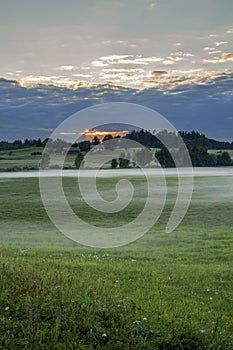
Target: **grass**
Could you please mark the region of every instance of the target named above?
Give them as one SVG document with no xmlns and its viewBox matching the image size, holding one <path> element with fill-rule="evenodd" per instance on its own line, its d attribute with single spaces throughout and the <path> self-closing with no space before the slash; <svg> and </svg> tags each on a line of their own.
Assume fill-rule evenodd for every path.
<svg viewBox="0 0 233 350">
<path fill-rule="evenodd" d="M 165 234 L 164 229 L 176 197 L 177 183 L 176 179 L 169 177 L 168 182 L 169 193 L 164 212 L 159 221 L 142 239 L 123 247 L 114 249 L 93 249 L 76 244 L 58 232 L 50 222 L 42 205 L 39 194 L 38 179 L 34 178 L 22 179 L 0 179 L 1 208 L 0 213 L 1 226 L 0 299 L 0 348 L 7 349 L 160 349 L 233 349 L 233 304 L 232 289 L 233 285 L 232 254 L 233 243 L 232 228 L 232 177 L 195 177 L 193 200 L 186 216 L 181 225 L 172 234 Z M 104 217 L 93 210 L 88 209 L 74 189 L 77 180 L 70 178 L 64 178 L 65 191 L 73 208 L 79 206 L 82 217 L 100 226 L 105 222 L 109 223 L 110 217 Z M 144 178 L 133 179 L 136 190 L 134 203 L 130 207 L 130 214 L 135 216 L 143 204 Z M 115 193 L 111 191 L 117 179 L 98 179 L 98 187 L 105 198 L 113 198 Z M 125 221 L 129 212 L 122 212 L 112 218 L 112 225 Z"/>
<path fill-rule="evenodd" d="M 29 148 L 25 148 L 14 150 L 10 150 L 0 151 L 0 171 L 9 171 L 30 170 L 34 170 L 39 168 L 39 163 L 41 159 L 41 155 L 31 155 L 31 153 L 36 152 L 43 152 L 43 148 L 37 147 L 31 147 Z"/>
</svg>

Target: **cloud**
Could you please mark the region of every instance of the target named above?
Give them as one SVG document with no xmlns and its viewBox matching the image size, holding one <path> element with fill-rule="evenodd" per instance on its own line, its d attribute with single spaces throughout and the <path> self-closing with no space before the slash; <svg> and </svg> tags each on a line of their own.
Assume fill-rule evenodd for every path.
<svg viewBox="0 0 233 350">
<path fill-rule="evenodd" d="M 222 53 L 222 51 L 220 50 L 216 50 L 214 51 L 208 52 L 209 55 Z"/>
<path fill-rule="evenodd" d="M 74 77 L 88 78 L 92 78 L 93 76 L 94 75 L 88 74 L 83 74 L 79 73 L 81 74 L 78 73 L 77 74 L 73 74 Z"/>
<path fill-rule="evenodd" d="M 219 63 L 219 58 L 216 57 L 212 59 L 203 59 L 203 61 L 201 61 L 205 64 L 212 63 Z"/>
<path fill-rule="evenodd" d="M 32 87 L 40 85 L 51 86 L 51 85 L 59 87 L 64 87 L 68 89 L 76 90 L 77 89 L 81 86 L 86 86 L 87 88 L 90 84 L 86 82 L 80 82 L 79 80 L 73 79 L 68 78 L 63 76 L 35 76 L 29 75 L 31 76 L 26 76 L 18 80 L 19 85 L 23 87 Z"/>
<path fill-rule="evenodd" d="M 184 70 L 175 69 L 167 71 L 165 70 L 150 70 L 150 71 L 139 68 L 105 68 L 99 72 L 98 78 L 100 84 L 103 80 L 112 89 L 116 89 L 116 85 L 121 86 L 137 88 L 142 90 L 148 87 L 154 87 L 162 91 L 167 92 L 177 91 L 178 88 L 184 90 L 190 89 L 196 85 L 214 85 L 217 79 L 230 77 L 232 80 L 232 76 L 226 73 L 217 73 L 214 71 L 207 71 L 202 68 L 196 68 Z M 29 87 L 33 87 L 39 84 L 42 85 L 62 87 L 72 90 L 77 90 L 81 87 L 91 87 L 95 88 L 98 84 L 89 82 L 82 82 L 78 80 L 67 78 L 63 76 L 28 76 L 18 81 L 20 86 Z M 218 59 L 233 60 L 233 54 L 229 53 L 225 53 Z M 106 92 L 102 91 L 98 94 L 99 97 Z"/>
<path fill-rule="evenodd" d="M 228 76 L 228 74 L 224 72 L 222 73 L 215 73 L 211 76 L 214 78 L 224 77 Z"/>
<path fill-rule="evenodd" d="M 136 44 L 129 44 L 128 46 L 131 48 L 137 48 L 140 47 Z"/>
<path fill-rule="evenodd" d="M 111 84 L 115 84 L 131 86 L 134 85 L 134 86 L 138 85 L 138 81 L 144 77 L 145 73 L 144 69 L 136 68 L 137 69 L 129 68 L 131 69 L 119 68 L 107 68 L 102 70 L 102 71 L 99 75 L 99 79 L 107 81 L 111 81 Z"/>
<path fill-rule="evenodd" d="M 224 53 L 222 56 L 222 57 L 224 60 L 228 60 L 233 61 L 233 53 Z"/>
<path fill-rule="evenodd" d="M 156 62 L 159 62 L 164 60 L 160 57 L 152 56 L 147 56 L 145 57 L 140 57 L 135 59 L 136 64 L 138 62 L 145 64 Z"/>
<path fill-rule="evenodd" d="M 161 63 L 164 65 L 171 65 L 175 64 L 175 62 L 169 59 L 167 60 L 165 60 Z"/>
<path fill-rule="evenodd" d="M 74 66 L 72 65 L 63 65 L 59 67 L 58 70 L 69 71 L 73 70 L 74 68 Z"/>
<path fill-rule="evenodd" d="M 181 93 L 191 89 L 195 86 L 207 86 L 214 85 L 220 78 L 224 79 L 228 79 L 228 78 L 232 79 L 232 75 L 225 73 L 216 73 L 212 71 L 203 71 L 203 67 L 198 69 L 192 69 L 185 71 L 173 70 L 169 72 L 171 73 L 166 80 L 166 76 L 162 81 L 158 75 L 156 79 L 143 79 L 140 81 L 141 85 L 145 88 L 150 87 L 154 87 L 159 89 L 163 91 L 163 93 L 177 93 L 178 90 L 180 94 Z M 175 73 L 177 75 L 171 75 Z M 180 74 L 183 73 L 183 75 Z"/>
<path fill-rule="evenodd" d="M 149 9 L 153 9 L 157 6 L 156 3 L 150 3 L 149 5 Z"/>
<path fill-rule="evenodd" d="M 170 54 L 171 56 L 182 57 L 192 57 L 196 56 L 193 54 L 180 51 L 178 51 Z"/>
<path fill-rule="evenodd" d="M 124 54 L 113 54 L 115 55 L 104 56 L 100 57 L 98 61 L 93 61 L 92 64 L 99 67 L 104 67 L 104 65 L 132 65 L 148 65 L 151 63 L 163 61 L 163 58 L 155 56 L 128 55 Z"/>
<path fill-rule="evenodd" d="M 129 41 L 127 40 L 117 40 L 117 44 L 126 45 L 130 44 L 129 43 Z"/>
<path fill-rule="evenodd" d="M 127 59 L 134 56 L 130 55 L 126 55 L 122 54 L 118 55 L 119 54 L 113 54 L 115 55 L 103 56 L 98 59 L 105 61 L 114 61 L 123 59 Z"/>
<path fill-rule="evenodd" d="M 124 72 L 125 73 L 104 73 L 104 72 L 100 74 L 99 77 L 101 80 L 105 80 L 109 81 L 109 79 L 113 80 L 112 83 L 119 83 L 137 78 L 138 77 L 134 75 L 136 74 Z"/>
<path fill-rule="evenodd" d="M 224 36 L 220 34 L 219 34 L 209 34 L 208 36 L 211 38 L 219 38 Z"/>
<path fill-rule="evenodd" d="M 221 41 L 214 43 L 217 45 L 215 46 L 220 46 L 228 44 L 228 41 Z"/>
<path fill-rule="evenodd" d="M 106 73 L 116 73 L 114 74 L 121 73 L 143 73 L 146 71 L 142 68 L 117 68 L 113 67 L 115 68 L 104 68 L 102 71 Z"/>
<path fill-rule="evenodd" d="M 40 128 L 34 130 L 44 131 L 53 132 L 54 129 L 52 128 L 44 128 L 40 127 Z"/>
<path fill-rule="evenodd" d="M 169 57 L 168 55 L 166 58 L 162 60 L 162 64 L 168 66 L 168 65 L 172 65 L 183 61 L 188 59 L 189 58 L 194 57 L 194 54 L 187 52 L 178 51 L 176 52 L 172 52 Z"/>
<path fill-rule="evenodd" d="M 164 60 L 163 60 L 162 64 L 165 65 L 171 65 L 175 64 L 184 60 L 184 58 L 179 56 L 169 56 Z"/>
<path fill-rule="evenodd" d="M 215 50 L 215 47 L 204 47 L 203 50 L 206 51 L 211 51 Z"/>
<path fill-rule="evenodd" d="M 59 135 L 76 135 L 79 133 L 75 132 L 64 132 L 66 131 L 57 133 L 55 134 Z"/>
<path fill-rule="evenodd" d="M 223 63 L 233 61 L 233 53 L 224 53 L 219 57 L 215 57 L 212 59 L 205 59 L 204 58 L 203 63 L 212 63 L 216 64 L 217 63 Z"/>
<path fill-rule="evenodd" d="M 154 80 L 141 80 L 140 83 L 141 84 L 145 87 L 157 87 L 157 88 L 166 90 L 168 87 L 168 86 L 167 82 L 161 82 Z"/>
<path fill-rule="evenodd" d="M 233 28 L 229 28 L 226 32 L 226 34 L 233 34 Z"/>
<path fill-rule="evenodd" d="M 151 71 L 150 74 L 152 77 L 159 78 L 167 77 L 168 76 L 168 72 L 166 71 L 162 71 L 163 70 L 159 71 Z"/>
<path fill-rule="evenodd" d="M 189 74 L 201 72 L 205 69 L 203 68 L 191 68 L 193 69 L 181 70 L 174 70 L 171 72 L 178 74 Z"/>
<path fill-rule="evenodd" d="M 110 65 L 107 63 L 103 63 L 105 62 L 98 60 L 94 60 L 96 61 L 92 61 L 91 64 L 95 67 L 105 67 Z"/>
<path fill-rule="evenodd" d="M 102 43 L 100 44 L 107 45 L 111 45 L 115 47 L 120 45 L 128 48 L 136 48 L 139 46 L 135 43 L 131 43 L 130 41 L 126 40 L 105 40 L 100 42 Z"/>
</svg>

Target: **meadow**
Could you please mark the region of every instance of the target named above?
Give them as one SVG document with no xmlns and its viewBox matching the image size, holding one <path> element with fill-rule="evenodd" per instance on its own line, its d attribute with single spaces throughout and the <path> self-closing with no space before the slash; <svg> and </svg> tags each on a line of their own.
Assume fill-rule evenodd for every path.
<svg viewBox="0 0 233 350">
<path fill-rule="evenodd" d="M 41 155 L 31 155 L 35 152 L 43 152 L 43 148 L 39 147 L 28 147 L 30 148 L 25 148 L 13 150 L 8 150 L 0 151 L 0 171 L 12 171 L 29 170 L 33 170 L 38 169 L 41 158 Z"/>
<path fill-rule="evenodd" d="M 0 178 L 0 195 L 1 199 L 0 220 L 1 257 L 0 268 L 0 348 L 5 349 L 178 349 L 233 349 L 233 343 L 233 253 L 233 235 L 232 202 L 233 184 L 231 176 L 195 176 L 193 198 L 185 219 L 174 232 L 169 234 L 165 233 L 165 227 L 176 198 L 177 188 L 177 179 L 171 176 L 167 178 L 168 194 L 164 211 L 159 220 L 150 231 L 140 239 L 128 245 L 112 249 L 98 249 L 85 247 L 70 240 L 60 233 L 51 223 L 44 209 L 40 198 L 38 178 Z M 63 180 L 65 192 L 73 209 L 78 211 L 82 218 L 98 226 L 118 225 L 137 215 L 144 204 L 145 179 L 141 177 L 129 177 L 136 189 L 134 200 L 130 208 L 115 215 L 103 214 L 87 207 L 77 189 L 77 182 L 75 178 L 67 178 Z M 98 178 L 98 187 L 104 198 L 108 199 L 115 194 L 110 190 L 116 187 L 117 178 Z"/>
</svg>

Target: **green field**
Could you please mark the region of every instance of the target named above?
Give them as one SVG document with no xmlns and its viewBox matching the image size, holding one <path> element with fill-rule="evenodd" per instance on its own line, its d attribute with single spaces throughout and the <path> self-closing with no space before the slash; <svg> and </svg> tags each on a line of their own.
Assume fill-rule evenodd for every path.
<svg viewBox="0 0 233 350">
<path fill-rule="evenodd" d="M 0 179 L 1 208 L 0 213 L 1 226 L 0 301 L 0 348 L 5 349 L 168 349 L 233 349 L 233 253 L 233 234 L 232 203 L 233 184 L 232 177 L 222 176 L 212 177 L 196 177 L 192 202 L 187 214 L 181 225 L 171 234 L 164 234 L 165 227 L 176 198 L 177 182 L 172 176 L 168 178 L 168 197 L 164 211 L 158 223 L 142 238 L 126 246 L 113 249 L 96 249 L 84 247 L 70 240 L 57 231 L 48 218 L 41 202 L 37 178 L 12 179 Z M 97 226 L 124 223 L 128 217 L 136 216 L 143 205 L 143 197 L 145 182 L 142 177 L 131 179 L 136 189 L 133 203 L 129 209 L 113 216 L 109 214 L 101 214 L 87 207 L 76 190 L 77 184 L 75 178 L 64 178 L 65 192 L 74 210 L 79 212 L 83 219 L 90 221 Z M 111 189 L 115 186 L 117 179 L 98 179 L 98 187 L 106 200 L 115 196 Z"/>
<path fill-rule="evenodd" d="M 0 171 L 10 171 L 29 170 L 33 170 L 38 169 L 41 158 L 41 155 L 31 155 L 31 153 L 36 152 L 43 152 L 43 148 L 37 147 L 31 147 L 29 148 L 25 148 L 13 150 L 0 151 Z"/>
</svg>

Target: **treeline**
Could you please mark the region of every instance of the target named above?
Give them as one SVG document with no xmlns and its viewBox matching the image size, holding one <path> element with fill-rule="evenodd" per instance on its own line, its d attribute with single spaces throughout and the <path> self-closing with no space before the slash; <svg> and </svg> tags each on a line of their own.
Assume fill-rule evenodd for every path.
<svg viewBox="0 0 233 350">
<path fill-rule="evenodd" d="M 198 146 L 214 150 L 218 149 L 219 150 L 233 149 L 233 142 L 219 141 L 206 137 L 205 135 L 195 131 L 189 132 L 181 131 L 183 132 L 179 132 L 180 135 L 184 141 L 187 146 Z"/>
<path fill-rule="evenodd" d="M 47 143 L 48 139 L 43 140 L 43 141 L 39 138 L 37 139 L 26 139 L 23 141 L 19 139 L 12 142 L 4 141 L 0 141 L 0 151 L 10 150 L 14 150 L 19 149 L 33 147 L 45 147 L 46 143 Z"/>
<path fill-rule="evenodd" d="M 146 130 L 142 129 L 139 131 L 132 130 L 124 137 L 126 138 L 135 141 L 147 147 L 152 148 L 160 148 L 164 145 L 160 140 L 166 139 L 171 147 L 179 147 L 180 143 L 179 139 L 175 133 L 164 130 L 157 133 L 152 133 Z M 180 131 L 179 134 L 182 138 L 185 144 L 188 146 L 195 147 L 193 146 L 208 148 L 206 149 L 220 150 L 233 149 L 233 142 L 219 141 L 206 137 L 205 135 L 195 131 L 188 132 L 186 131 Z M 0 141 L 0 151 L 5 150 L 11 150 L 29 147 L 44 147 L 49 139 L 42 140 L 40 138 L 34 139 L 16 140 L 12 142 L 4 141 Z M 80 147 L 82 151 L 86 151 L 90 149 L 91 145 L 96 145 L 101 142 L 96 135 L 92 141 L 83 141 L 77 144 L 78 143 L 73 144 L 72 147 Z M 53 146 L 59 150 L 63 147 L 67 147 L 71 145 L 63 140 L 57 139 L 59 140 L 53 141 Z M 105 136 L 103 142 L 114 138 L 110 134 Z M 118 139 L 121 137 L 119 135 L 113 139 Z M 107 148 L 107 142 L 106 145 Z"/>
<path fill-rule="evenodd" d="M 168 141 L 171 147 L 179 147 L 180 143 L 179 139 L 176 134 L 176 133 L 165 130 L 159 132 L 155 134 L 150 132 L 146 130 L 141 129 L 140 131 L 133 130 L 124 137 L 137 142 L 147 147 L 154 148 L 161 148 L 163 145 L 160 139 L 164 140 L 165 139 Z M 218 149 L 220 150 L 233 149 L 233 142 L 218 141 L 211 139 L 200 133 L 195 131 L 189 132 L 184 131 L 180 131 L 179 134 L 183 140 L 186 145 L 192 147 L 196 146 L 214 150 Z"/>
<path fill-rule="evenodd" d="M 227 166 L 232 166 L 233 162 L 231 158 L 229 153 L 225 151 L 221 151 L 217 154 L 213 154 L 209 153 L 207 147 L 197 146 L 192 147 L 188 145 L 187 148 L 193 167 L 204 167 Z M 171 153 L 164 145 L 161 149 L 155 152 L 155 156 L 158 161 L 162 167 L 167 168 L 171 168 L 175 167 L 175 164 L 173 158 L 177 159 L 178 163 L 178 166 L 186 166 L 186 156 L 181 147 L 175 151 L 173 148 L 173 156 L 172 158 Z"/>
<path fill-rule="evenodd" d="M 232 166 L 233 162 L 229 153 L 224 150 L 229 149 L 227 150 L 233 149 L 233 142 L 217 141 L 206 137 L 205 135 L 198 132 L 193 131 L 191 132 L 179 132 L 179 134 L 183 140 L 187 148 L 193 166 L 198 167 L 230 166 Z M 174 161 L 171 155 L 171 148 L 173 154 L 181 166 L 185 166 L 185 159 L 181 159 L 184 154 L 180 140 L 176 133 L 164 130 L 156 134 L 153 134 L 143 129 L 139 131 L 132 131 L 127 135 L 125 137 L 135 141 L 149 148 L 158 148 L 159 150 L 155 152 L 155 156 L 162 167 L 168 168 L 175 167 Z M 221 150 L 216 154 L 212 154 L 207 151 L 210 150 Z M 167 149 L 160 140 L 166 140 Z"/>
</svg>

